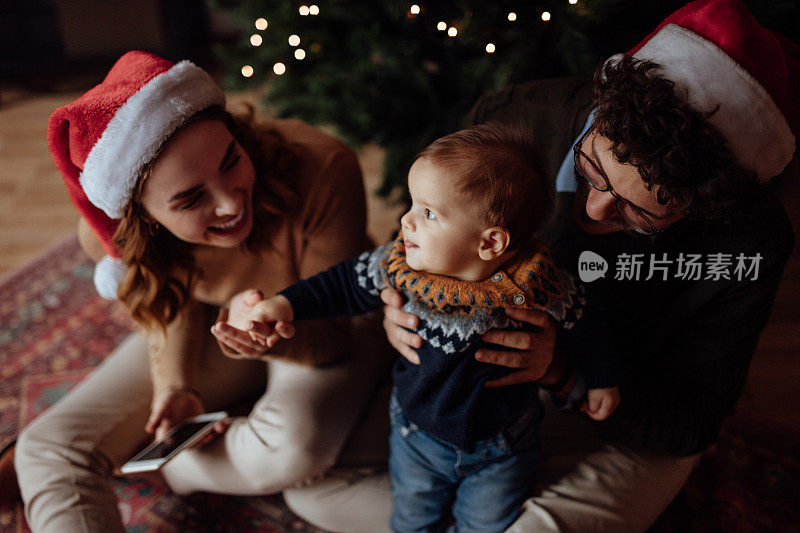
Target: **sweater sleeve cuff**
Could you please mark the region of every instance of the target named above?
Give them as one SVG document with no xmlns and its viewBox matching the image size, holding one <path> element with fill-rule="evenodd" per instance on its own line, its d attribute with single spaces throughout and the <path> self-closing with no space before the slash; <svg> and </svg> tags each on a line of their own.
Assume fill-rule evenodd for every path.
<svg viewBox="0 0 800 533">
<path fill-rule="evenodd" d="M 565 410 L 571 409 L 576 406 L 580 406 L 589 389 L 582 375 L 578 374 L 570 392 L 566 399 L 562 399 L 556 396 L 551 395 L 552 402 L 557 408 Z"/>
<path fill-rule="evenodd" d="M 585 382 L 587 389 L 594 389 L 614 387 L 619 385 L 620 378 L 618 365 L 598 365 L 581 369 L 579 372 Z"/>
<path fill-rule="evenodd" d="M 294 321 L 306 320 L 312 316 L 312 312 L 315 308 L 315 295 L 301 282 L 291 285 L 276 294 L 284 296 L 289 302 L 292 307 L 294 317 Z"/>
</svg>

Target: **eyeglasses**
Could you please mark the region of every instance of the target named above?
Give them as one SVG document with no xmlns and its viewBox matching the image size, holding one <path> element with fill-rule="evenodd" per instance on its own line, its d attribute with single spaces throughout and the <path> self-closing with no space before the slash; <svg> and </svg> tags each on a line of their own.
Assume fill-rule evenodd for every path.
<svg viewBox="0 0 800 533">
<path fill-rule="evenodd" d="M 615 207 L 620 216 L 634 233 L 642 235 L 652 235 L 662 232 L 661 228 L 656 227 L 651 218 L 656 216 L 639 207 L 617 194 L 611 186 L 607 176 L 597 164 L 580 149 L 584 142 L 593 129 L 593 125 L 585 132 L 573 147 L 574 154 L 575 174 L 585 179 L 591 187 L 601 192 L 609 192 L 615 199 Z M 583 170 L 586 164 L 590 165 L 601 179 L 592 176 Z"/>
</svg>

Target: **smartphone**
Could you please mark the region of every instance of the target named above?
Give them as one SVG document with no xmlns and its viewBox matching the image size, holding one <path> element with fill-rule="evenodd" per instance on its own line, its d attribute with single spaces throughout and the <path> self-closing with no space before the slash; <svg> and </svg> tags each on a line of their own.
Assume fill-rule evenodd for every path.
<svg viewBox="0 0 800 533">
<path fill-rule="evenodd" d="M 186 420 L 172 429 L 162 440 L 154 442 L 120 467 L 120 471 L 124 474 L 155 471 L 159 469 L 182 450 L 194 444 L 212 431 L 214 424 L 227 418 L 227 412 L 221 411 L 199 415 Z"/>
</svg>

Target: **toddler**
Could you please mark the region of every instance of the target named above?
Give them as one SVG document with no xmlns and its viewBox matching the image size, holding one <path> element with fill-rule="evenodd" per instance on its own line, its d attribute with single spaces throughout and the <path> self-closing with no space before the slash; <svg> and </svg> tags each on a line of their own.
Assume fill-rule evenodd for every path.
<svg viewBox="0 0 800 533">
<path fill-rule="evenodd" d="M 554 266 L 546 243 L 532 236 L 546 218 L 551 199 L 534 157 L 535 148 L 523 129 L 496 124 L 471 127 L 435 141 L 419 155 L 407 175 L 412 206 L 401 220 L 401 231 L 396 240 L 290 286 L 274 297 L 256 302 L 234 299 L 230 318 L 247 316 L 240 326 L 269 347 L 279 340 L 290 321 L 363 314 L 381 307 L 380 291 L 392 286 L 406 296 L 405 310 L 418 316 L 423 346 L 418 349 L 419 365 L 399 357 L 393 370 L 394 388 L 391 403 L 390 469 L 393 507 L 391 522 L 392 531 L 443 531 L 453 515 L 456 531 L 502 531 L 515 520 L 530 488 L 531 475 L 539 455 L 538 429 L 543 416 L 536 384 L 529 383 L 493 388 L 484 383 L 508 374 L 508 368 L 476 361 L 475 351 L 486 344 L 480 337 L 490 329 L 519 329 L 526 326 L 507 317 L 506 310 L 516 308 L 542 310 L 560 326 L 559 343 L 589 388 L 584 410 L 595 419 L 606 419 L 618 405 L 617 364 L 602 316 L 593 312 L 575 278 Z"/>
</svg>

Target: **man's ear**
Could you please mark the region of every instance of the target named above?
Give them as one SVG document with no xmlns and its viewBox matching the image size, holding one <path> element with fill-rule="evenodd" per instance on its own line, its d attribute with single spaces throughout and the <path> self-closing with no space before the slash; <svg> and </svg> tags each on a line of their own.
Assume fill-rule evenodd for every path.
<svg viewBox="0 0 800 533">
<path fill-rule="evenodd" d="M 485 229 L 482 233 L 478 251 L 479 257 L 483 260 L 489 261 L 499 258 L 508 248 L 511 241 L 510 235 L 507 229 L 497 226 Z"/>
</svg>

